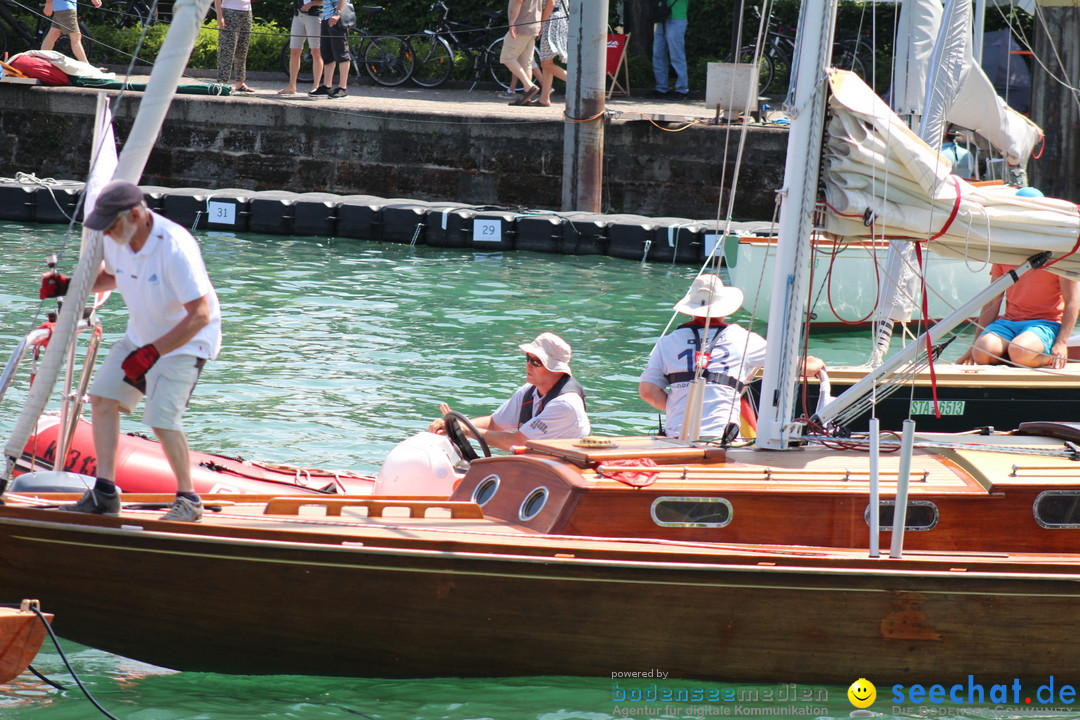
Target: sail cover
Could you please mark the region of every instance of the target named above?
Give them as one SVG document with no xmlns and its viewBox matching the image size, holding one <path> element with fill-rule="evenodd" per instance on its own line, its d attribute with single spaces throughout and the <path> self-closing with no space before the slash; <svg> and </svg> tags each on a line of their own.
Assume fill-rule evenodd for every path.
<svg viewBox="0 0 1080 720">
<path fill-rule="evenodd" d="M 1039 251 L 1048 250 L 1057 258 L 1073 253 L 1080 238 L 1080 213 L 1075 203 L 1051 198 L 1017 196 L 1014 186 L 975 186 L 951 174 L 951 161 L 922 141 L 856 74 L 830 69 L 829 118 L 824 149 L 822 175 L 826 204 L 824 229 L 843 240 L 858 241 L 874 238 L 901 239 L 932 242 L 931 247 L 941 255 L 1016 265 Z M 1050 268 L 1060 273 L 1080 278 L 1080 256 L 1074 254 Z"/>
</svg>

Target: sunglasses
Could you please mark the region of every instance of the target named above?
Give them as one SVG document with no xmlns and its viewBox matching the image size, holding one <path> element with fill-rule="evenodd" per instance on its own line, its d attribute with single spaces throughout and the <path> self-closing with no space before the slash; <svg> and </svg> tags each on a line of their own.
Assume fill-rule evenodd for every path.
<svg viewBox="0 0 1080 720">
<path fill-rule="evenodd" d="M 539 368 L 543 366 L 542 362 L 539 358 L 530 355 L 526 355 L 526 361 L 528 365 Z"/>
</svg>

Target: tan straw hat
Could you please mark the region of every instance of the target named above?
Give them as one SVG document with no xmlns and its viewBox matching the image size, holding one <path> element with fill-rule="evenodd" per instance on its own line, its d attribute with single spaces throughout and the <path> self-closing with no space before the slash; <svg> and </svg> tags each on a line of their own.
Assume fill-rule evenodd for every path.
<svg viewBox="0 0 1080 720">
<path fill-rule="evenodd" d="M 520 344 L 519 348 L 526 353 L 536 356 L 548 371 L 572 374 L 569 364 L 571 357 L 571 346 L 560 337 L 551 332 L 545 332 L 536 337 L 531 343 Z"/>
<path fill-rule="evenodd" d="M 720 318 L 725 317 L 737 311 L 742 305 L 744 296 L 742 291 L 737 288 L 725 286 L 720 277 L 713 274 L 702 274 L 695 279 L 687 295 L 678 302 L 674 307 L 676 311 L 696 317 L 707 317 Z"/>
</svg>

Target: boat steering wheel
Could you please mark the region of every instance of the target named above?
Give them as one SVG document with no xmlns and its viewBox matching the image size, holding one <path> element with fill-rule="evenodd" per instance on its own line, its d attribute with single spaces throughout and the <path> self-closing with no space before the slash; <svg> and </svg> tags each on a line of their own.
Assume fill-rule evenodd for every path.
<svg viewBox="0 0 1080 720">
<path fill-rule="evenodd" d="M 477 440 L 484 457 L 491 457 L 491 451 L 482 434 L 467 417 L 457 411 L 450 411 L 444 415 L 445 430 L 448 438 L 459 451 L 464 459 L 469 462 L 478 459 L 480 456 L 473 447 L 462 426 Z"/>
</svg>

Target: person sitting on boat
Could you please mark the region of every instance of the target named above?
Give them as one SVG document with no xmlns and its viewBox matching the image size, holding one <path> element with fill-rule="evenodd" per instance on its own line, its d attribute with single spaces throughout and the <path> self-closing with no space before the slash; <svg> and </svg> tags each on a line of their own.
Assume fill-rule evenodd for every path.
<svg viewBox="0 0 1080 720">
<path fill-rule="evenodd" d="M 1027 273 L 1004 292 L 1005 310 L 1001 314 L 1001 294 L 991 300 L 983 308 L 978 320 L 978 327 L 984 330 L 957 362 L 961 364 L 993 365 L 1007 362 L 1016 365 L 1033 368 L 1042 367 L 1064 368 L 1068 355 L 1068 341 L 1076 324 L 1080 307 L 1080 283 L 1039 268 Z M 990 276 L 995 279 L 1015 269 L 1014 265 L 994 264 Z"/>
<path fill-rule="evenodd" d="M 470 419 L 489 445 L 508 450 L 514 445 L 523 445 L 526 440 L 580 438 L 590 434 L 591 429 L 585 403 L 585 390 L 572 375 L 569 363 L 572 353 L 570 345 L 555 333 L 545 332 L 536 337 L 532 342 L 518 345 L 525 354 L 527 383 L 523 385 L 491 415 Z M 430 423 L 429 432 L 445 434 L 445 421 L 441 418 Z M 452 410 L 447 403 L 442 403 L 439 410 L 444 416 Z"/>
<path fill-rule="evenodd" d="M 206 360 L 215 358 L 221 344 L 220 306 L 194 237 L 183 227 L 147 209 L 141 189 L 129 182 L 114 181 L 102 189 L 93 211 L 85 218 L 84 227 L 105 232 L 104 262 L 93 285 L 93 291 L 119 289 L 130 314 L 125 335 L 113 345 L 89 388 L 98 471 L 96 483 L 77 503 L 59 508 L 71 512 L 117 515 L 122 503 L 114 480 L 121 412 L 130 413 L 146 394 L 143 423 L 154 429 L 177 480 L 177 497 L 162 519 L 197 523 L 202 517 L 203 505 L 192 484 L 187 440 L 182 428 L 182 417 Z M 42 276 L 41 298 L 66 295 L 69 279 L 52 271 Z"/>
<path fill-rule="evenodd" d="M 658 341 L 640 378 L 639 395 L 647 403 L 666 414 L 666 435 L 677 438 L 682 431 L 692 381 L 695 376 L 695 360 L 697 353 L 705 353 L 708 357 L 704 375 L 706 381 L 700 430 L 700 437 L 719 437 L 729 442 L 739 435 L 741 417 L 740 398 L 752 378 L 765 363 L 767 342 L 761 336 L 724 320 L 742 306 L 743 294 L 739 288 L 725 286 L 720 277 L 714 274 L 702 274 L 696 278 L 687 294 L 673 308 L 693 318 Z M 808 355 L 803 372 L 814 374 L 825 365 L 820 359 Z"/>
</svg>

